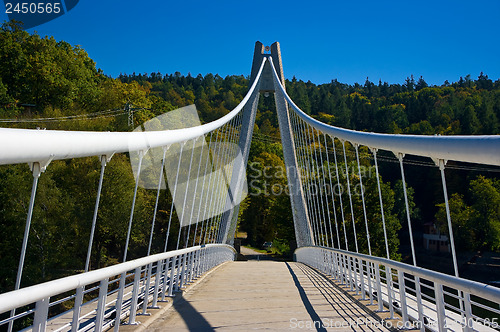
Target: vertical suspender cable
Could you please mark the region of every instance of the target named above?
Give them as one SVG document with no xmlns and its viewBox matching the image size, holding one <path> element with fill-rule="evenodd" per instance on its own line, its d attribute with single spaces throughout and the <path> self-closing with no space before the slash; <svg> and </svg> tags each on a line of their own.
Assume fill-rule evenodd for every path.
<svg viewBox="0 0 500 332">
<path fill-rule="evenodd" d="M 39 178 L 42 171 L 40 163 L 36 162 L 32 164 L 32 170 L 33 178 L 31 194 L 29 204 L 27 217 L 26 221 L 24 234 L 21 251 L 15 285 L 15 290 L 18 290 L 20 287 L 24 265 L 26 251 L 32 218 L 33 211 L 37 188 Z M 9 332 L 12 331 L 14 321 L 10 320 L 8 328 Z M 15 316 L 15 308 L 11 312 L 11 317 Z"/>
<path fill-rule="evenodd" d="M 310 178 L 308 166 L 308 160 L 306 159 L 306 155 L 307 151 L 305 138 L 303 129 L 301 127 L 302 121 L 297 115 L 297 130 L 302 147 L 299 151 L 301 156 L 303 173 L 305 178 L 304 189 L 307 198 L 306 202 L 308 206 L 307 210 L 309 214 L 309 218 L 311 223 L 311 227 L 313 232 L 313 236 L 314 244 L 317 245 L 319 244 L 315 224 L 315 219 L 314 208 L 312 204 L 310 189 Z"/>
<path fill-rule="evenodd" d="M 452 227 L 450 211 L 448 197 L 446 181 L 445 176 L 445 161 L 441 159 L 439 161 L 439 167 L 441 175 L 445 204 L 446 212 L 450 238 L 450 244 L 451 248 L 454 267 L 455 276 L 459 278 L 459 273 L 458 269 L 456 253 L 455 248 L 453 231 Z"/>
<path fill-rule="evenodd" d="M 334 137 L 330 136 L 333 146 L 334 156 L 335 166 L 336 170 L 337 184 L 339 191 L 339 196 L 340 206 L 342 221 L 346 250 L 349 251 L 347 237 L 346 228 L 345 223 L 346 225 L 345 218 L 343 204 L 342 198 L 342 194 L 343 188 L 341 187 L 339 173 L 338 169 L 338 165 L 336 153 L 335 141 Z"/>
<path fill-rule="evenodd" d="M 165 253 L 167 250 L 167 248 L 169 236 L 174 208 L 176 194 L 177 188 L 178 180 L 180 169 L 182 159 L 183 149 L 186 143 L 185 141 L 180 143 L 180 148 L 179 157 L 176 176 L 175 180 L 174 185 L 173 191 L 171 191 L 172 195 L 171 196 L 172 200 L 171 205 L 169 219 L 165 242 L 164 251 Z"/>
<path fill-rule="evenodd" d="M 210 244 L 214 220 L 213 214 L 215 213 L 215 209 L 214 204 L 215 206 L 216 197 L 214 200 L 214 195 L 219 193 L 215 190 L 209 184 L 209 191 L 211 191 L 211 195 L 208 212 L 209 211 L 208 217 L 209 215 L 207 222 L 207 234 L 206 239 Z M 216 163 L 218 162 L 218 155 L 220 154 L 221 144 L 219 144 L 222 134 L 221 133 L 221 129 L 219 129 L 216 138 L 216 142 L 215 153 L 212 157 L 212 164 L 214 169 L 211 175 L 211 181 L 212 179 L 212 174 L 217 172 L 218 166 Z M 219 174 L 215 174 L 211 183 L 213 186 L 217 186 L 216 182 L 217 182 Z"/>
<path fill-rule="evenodd" d="M 409 206 L 407 195 L 406 183 L 405 178 L 404 172 L 403 161 L 404 154 L 398 152 L 397 156 L 399 160 L 402 178 L 403 189 L 405 202 L 407 218 L 409 230 L 410 241 L 412 253 L 413 263 L 414 266 L 417 266 L 413 239 L 411 222 Z"/>
<path fill-rule="evenodd" d="M 334 197 L 335 195 L 331 177 L 332 177 L 330 167 L 329 157 L 328 150 L 328 145 L 327 141 L 326 134 L 323 134 L 325 144 L 325 148 L 327 160 L 328 170 L 330 188 L 332 199 L 332 205 L 335 224 L 336 232 L 337 237 L 338 249 L 340 249 L 340 239 L 338 227 L 338 222 L 337 218 L 336 207 Z"/>
<path fill-rule="evenodd" d="M 100 157 L 101 165 L 101 169 L 100 176 L 99 180 L 95 206 L 94 211 L 92 222 L 91 230 L 88 247 L 85 268 L 85 272 L 89 271 L 90 260 L 93 241 L 95 230 L 98 211 L 100 199 L 102 188 L 103 178 L 107 160 L 105 159 L 108 158 L 104 155 Z"/>
<path fill-rule="evenodd" d="M 214 177 L 214 173 L 216 169 L 213 162 L 215 158 L 214 155 L 215 155 L 214 150 L 218 149 L 217 143 L 219 138 L 218 133 L 221 129 L 217 129 L 217 133 L 215 138 L 215 148 L 210 149 L 212 152 L 212 161 L 210 165 L 210 173 L 206 197 L 206 203 L 204 207 L 203 218 L 205 225 L 205 230 L 203 238 L 203 244 L 206 244 L 209 235 L 211 224 L 211 207 L 213 200 L 214 191 L 211 187 L 212 183 L 213 183 L 212 178 Z M 209 203 L 209 193 L 211 194 Z M 208 210 L 208 216 L 206 215 Z M 210 158 L 210 152 L 209 155 Z"/>
<path fill-rule="evenodd" d="M 321 138 L 319 130 L 318 133 L 318 142 L 320 146 L 319 149 L 320 159 L 322 164 L 321 166 L 321 170 L 323 177 L 323 185 L 325 197 L 326 207 L 326 212 L 328 219 L 330 232 L 331 248 L 335 247 L 334 246 L 334 239 L 332 227 L 332 224 L 329 210 L 328 193 L 326 190 L 327 187 L 325 177 L 325 170 L 323 160 L 321 144 Z M 326 226 L 326 220 L 325 222 L 325 228 Z"/>
<path fill-rule="evenodd" d="M 213 132 L 210 132 L 209 144 L 207 150 L 207 155 L 205 165 L 203 180 L 202 186 L 202 190 L 200 196 L 200 204 L 198 208 L 198 214 L 197 218 L 199 224 L 200 221 L 201 211 L 201 207 L 206 205 L 206 202 L 203 201 L 203 197 L 206 180 L 207 171 L 210 158 L 210 153 L 212 142 L 212 136 Z M 202 224 L 201 225 L 200 232 L 199 245 L 201 245 L 202 240 L 204 236 L 203 231 L 205 223 L 205 219 L 201 220 Z M 193 246 L 195 242 L 193 240 Z"/>
<path fill-rule="evenodd" d="M 198 169 L 193 196 L 192 205 L 190 216 L 188 220 L 188 228 L 184 247 L 186 248 L 188 246 L 191 228 L 192 220 L 192 216 L 196 199 L 196 195 L 198 180 L 200 167 L 201 165 L 201 158 L 200 156 L 200 161 L 198 165 Z M 192 156 L 193 156 L 195 149 L 196 145 L 196 141 L 202 136 L 199 136 L 194 139 L 192 150 Z M 189 177 L 188 179 L 190 180 L 191 167 L 192 161 L 192 157 L 191 159 Z M 186 197 L 188 192 L 188 188 L 186 188 Z M 184 210 L 183 212 L 183 217 L 184 215 Z"/>
<path fill-rule="evenodd" d="M 126 262 L 130 237 L 133 218 L 136 200 L 138 186 L 140 178 L 140 175 L 143 158 L 146 152 L 141 150 L 140 152 L 139 150 L 139 160 L 136 179 L 135 184 L 134 192 L 130 216 L 128 227 L 126 242 L 124 251 L 123 262 Z"/>
<path fill-rule="evenodd" d="M 315 195 L 312 191 L 312 185 L 314 180 L 313 175 L 313 169 L 314 167 L 312 157 L 312 148 L 310 143 L 310 139 L 308 127 L 309 125 L 303 121 L 303 127 L 304 135 L 307 135 L 306 146 L 308 158 L 308 165 L 310 189 L 311 201 L 313 205 L 312 207 L 312 211 L 315 217 L 315 223 L 317 238 L 316 245 L 323 245 L 323 239 L 321 235 L 320 224 L 319 208 L 319 204 L 317 198 L 317 187 Z"/>
<path fill-rule="evenodd" d="M 301 171 L 299 175 L 302 181 L 303 191 L 305 193 L 306 197 L 305 203 L 307 204 L 307 210 L 311 224 L 312 234 L 314 244 L 318 244 L 315 231 L 314 220 L 312 213 L 312 209 L 309 192 L 308 180 L 308 174 L 304 155 L 305 149 L 305 144 L 303 140 L 303 136 L 300 128 L 300 123 L 301 119 L 297 116 L 295 112 L 291 112 L 295 117 L 292 116 L 292 119 L 295 119 L 295 126 L 297 134 L 297 141 L 300 149 L 297 149 L 299 157 L 298 160 L 301 166 Z"/>
<path fill-rule="evenodd" d="M 378 169 L 377 156 L 377 149 L 373 148 L 371 148 L 371 150 L 374 156 L 375 165 L 377 181 L 379 196 L 380 205 L 382 222 L 383 226 L 384 237 L 386 250 L 386 255 L 387 259 L 390 259 L 390 255 L 389 250 L 387 235 L 385 219 L 383 204 L 381 188 L 379 173 Z"/>
<path fill-rule="evenodd" d="M 366 228 L 366 232 L 368 248 L 368 252 L 370 256 L 372 255 L 371 250 L 370 239 L 368 223 L 367 216 L 365 201 L 364 196 L 364 190 L 362 181 L 362 177 L 359 159 L 359 155 L 358 148 L 359 148 L 358 144 L 354 144 L 355 149 L 357 162 L 359 179 L 360 183 L 361 191 L 362 202 L 364 215 L 364 219 Z"/>
<path fill-rule="evenodd" d="M 182 224 L 184 221 L 185 212 L 187 197 L 189 186 L 190 176 L 194 152 L 194 148 L 196 143 L 196 139 L 197 138 L 193 139 L 193 143 L 189 167 L 187 175 L 185 192 L 184 197 L 181 215 L 179 219 L 179 227 L 178 238 L 177 242 L 176 249 L 179 249 L 182 226 Z"/>
<path fill-rule="evenodd" d="M 359 252 L 358 247 L 356 230 L 355 223 L 354 213 L 352 199 L 350 187 L 350 183 L 348 167 L 346 154 L 345 145 L 345 141 L 342 140 L 343 151 L 345 164 L 346 172 L 346 177 L 348 190 L 351 213 L 351 217 L 353 226 L 354 237 L 356 250 L 357 254 Z"/>
<path fill-rule="evenodd" d="M 222 193 L 225 193 L 220 197 L 219 204 L 219 209 L 220 213 L 218 216 L 219 223 L 219 228 L 217 232 L 214 237 L 216 243 L 222 243 L 222 234 L 225 230 L 228 225 L 223 225 L 223 222 L 229 222 L 229 220 L 223 220 L 224 210 L 227 197 L 231 194 L 230 190 L 232 171 L 232 166 L 230 166 L 235 160 L 231 161 L 231 141 L 235 131 L 235 127 L 232 123 L 233 121 L 235 122 L 236 118 L 234 118 L 227 124 L 228 128 L 228 133 L 225 138 L 226 140 L 224 145 L 223 159 L 221 171 L 222 184 Z"/>
<path fill-rule="evenodd" d="M 191 222 L 193 219 L 193 215 L 196 201 L 196 197 L 198 185 L 200 174 L 201 167 L 204 149 L 204 147 L 206 143 L 205 139 L 205 135 L 203 135 L 202 138 L 202 144 L 199 161 L 197 175 L 194 193 L 193 196 L 193 201 L 190 218 Z M 194 232 L 192 245 L 194 246 L 194 245 L 196 238 L 199 220 L 197 218 L 196 220 L 196 224 Z M 201 197 L 200 195 L 200 200 L 199 204 L 201 204 Z"/>
<path fill-rule="evenodd" d="M 317 157 L 315 136 L 313 127 L 311 127 L 311 134 L 313 141 L 314 153 L 314 157 L 316 164 L 316 173 L 317 181 L 316 179 L 318 189 L 317 191 L 318 195 L 318 199 L 320 202 L 321 208 L 321 212 L 323 216 L 323 220 L 324 230 L 322 227 L 321 230 L 325 232 L 323 236 L 325 240 L 324 246 L 329 246 L 327 230 L 326 225 L 326 219 L 324 210 L 323 197 L 322 193 L 323 191 L 321 188 L 320 174 L 320 170 L 319 163 Z M 321 158 L 320 161 L 322 162 Z"/>
<path fill-rule="evenodd" d="M 213 199 L 212 208 L 212 212 L 211 225 L 209 235 L 209 243 L 214 243 L 214 235 L 218 229 L 218 224 L 217 222 L 219 213 L 219 203 L 221 199 L 222 193 L 221 185 L 222 181 L 223 166 L 222 157 L 224 153 L 222 151 L 224 145 L 223 141 L 225 137 L 226 126 L 224 126 L 222 132 L 221 130 L 221 135 L 218 148 L 218 152 L 216 156 L 216 169 L 218 169 L 214 183 L 215 187 L 215 191 L 218 195 Z"/>
<path fill-rule="evenodd" d="M 151 251 L 152 242 L 155 223 L 158 206 L 159 200 L 159 196 L 161 191 L 161 187 L 163 178 L 163 169 L 164 169 L 166 153 L 169 147 L 169 146 L 163 148 L 163 154 L 162 159 L 158 184 L 157 192 L 154 210 L 152 223 L 151 227 L 150 236 L 148 247 L 147 256 L 149 256 Z"/>
</svg>

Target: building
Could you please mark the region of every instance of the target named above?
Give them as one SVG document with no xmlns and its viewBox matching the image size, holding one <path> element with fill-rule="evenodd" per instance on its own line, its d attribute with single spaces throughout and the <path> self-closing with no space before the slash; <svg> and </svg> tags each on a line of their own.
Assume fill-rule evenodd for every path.
<svg viewBox="0 0 500 332">
<path fill-rule="evenodd" d="M 429 223 L 424 224 L 423 244 L 425 249 L 440 252 L 450 252 L 451 249 L 448 237 L 445 235 L 441 235 L 434 223 L 429 222 Z"/>
</svg>

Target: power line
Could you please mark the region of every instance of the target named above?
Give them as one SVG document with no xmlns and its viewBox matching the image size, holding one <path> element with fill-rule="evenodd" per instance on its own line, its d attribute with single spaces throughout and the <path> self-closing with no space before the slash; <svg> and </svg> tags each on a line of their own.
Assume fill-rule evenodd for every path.
<svg viewBox="0 0 500 332">
<path fill-rule="evenodd" d="M 102 111 L 86 114 L 56 117 L 39 118 L 27 119 L 0 119 L 0 123 L 25 123 L 48 122 L 55 122 L 88 120 L 102 118 L 114 117 L 139 111 L 148 110 L 153 110 L 148 108 L 131 108 L 129 109 L 119 109 Z"/>
</svg>

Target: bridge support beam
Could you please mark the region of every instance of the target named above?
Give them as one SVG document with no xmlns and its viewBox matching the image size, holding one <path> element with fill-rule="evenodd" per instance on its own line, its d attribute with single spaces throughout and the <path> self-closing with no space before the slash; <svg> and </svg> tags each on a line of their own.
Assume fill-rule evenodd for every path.
<svg viewBox="0 0 500 332">
<path fill-rule="evenodd" d="M 273 81 L 273 88 L 275 95 L 275 99 L 282 144 L 284 157 L 287 173 L 288 186 L 293 216 L 296 239 L 298 247 L 314 245 L 313 233 L 308 215 L 307 207 L 300 176 L 300 172 L 296 156 L 294 139 L 290 119 L 288 108 L 285 97 L 279 88 L 276 88 L 278 82 L 276 82 L 271 63 L 264 69 L 263 76 L 263 80 L 267 77 L 268 73 L 271 74 Z M 271 60 L 281 84 L 285 86 L 279 42 L 275 42 L 271 47 Z"/>
<path fill-rule="evenodd" d="M 229 190 L 226 199 L 221 225 L 220 237 L 218 242 L 222 243 L 233 244 L 239 210 L 239 203 L 241 199 L 243 183 L 246 178 L 246 170 L 255 121 L 260 93 L 260 85 L 262 81 L 257 83 L 256 88 L 244 108 L 242 118 L 242 123 L 238 145 L 241 155 L 241 159 L 237 157 L 236 161 L 240 161 L 238 166 L 235 165 L 231 177 Z M 262 56 L 264 49 L 262 43 L 256 42 L 251 74 L 251 79 L 248 86 L 252 86 L 256 78 L 262 62 Z"/>
</svg>

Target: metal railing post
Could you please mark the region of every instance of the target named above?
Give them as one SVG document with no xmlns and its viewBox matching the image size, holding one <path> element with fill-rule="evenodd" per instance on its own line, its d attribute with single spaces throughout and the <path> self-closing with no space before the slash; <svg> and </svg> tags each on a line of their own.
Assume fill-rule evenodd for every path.
<svg viewBox="0 0 500 332">
<path fill-rule="evenodd" d="M 170 272 L 169 285 L 168 296 L 171 297 L 173 296 L 174 288 L 174 279 L 175 267 L 178 256 L 178 255 L 171 258 L 170 259 L 171 266 L 170 267 Z"/>
<path fill-rule="evenodd" d="M 121 312 L 122 308 L 124 291 L 126 280 L 126 276 L 127 272 L 123 272 L 120 277 L 118 294 L 117 295 L 117 299 L 115 304 L 116 318 L 115 316 L 114 331 L 118 332 L 121 321 Z"/>
<path fill-rule="evenodd" d="M 447 331 L 446 322 L 445 304 L 444 301 L 443 286 L 440 284 L 434 283 L 435 298 L 436 304 L 436 312 L 438 320 L 438 330 L 441 332 Z"/>
<path fill-rule="evenodd" d="M 360 258 L 359 262 L 360 278 L 360 279 L 361 299 L 364 300 L 366 299 L 365 293 L 364 268 L 364 263 Z"/>
<path fill-rule="evenodd" d="M 83 286 L 76 289 L 75 302 L 73 310 L 73 315 L 71 327 L 71 331 L 74 332 L 78 331 L 79 325 L 79 320 L 82 302 L 83 302 L 83 295 L 85 287 Z"/>
<path fill-rule="evenodd" d="M 149 293 L 151 280 L 152 268 L 152 263 L 149 263 L 147 267 L 147 272 L 146 281 L 144 285 L 143 298 L 142 313 L 140 314 L 145 315 L 147 314 L 147 305 L 149 301 Z"/>
<path fill-rule="evenodd" d="M 50 298 L 46 298 L 36 302 L 34 321 L 32 331 L 34 332 L 45 331 L 48 313 L 49 304 L 50 302 Z"/>
<path fill-rule="evenodd" d="M 424 322 L 424 318 L 422 302 L 422 297 L 420 283 L 420 278 L 417 276 L 414 277 L 415 283 L 415 289 L 417 300 L 417 305 L 418 317 L 420 326 L 420 330 L 423 332 L 425 330 L 423 322 Z"/>
<path fill-rule="evenodd" d="M 130 311 L 129 324 L 131 325 L 135 325 L 136 323 L 136 318 L 138 302 L 138 297 L 140 285 L 141 267 L 137 267 L 135 270 L 134 276 L 134 280 L 132 293 Z"/>
<path fill-rule="evenodd" d="M 384 311 L 382 293 L 382 289 L 380 273 L 380 268 L 379 264 L 375 264 L 375 271 L 377 290 L 377 295 L 378 311 L 380 312 Z M 389 290 L 389 288 L 387 285 L 387 290 Z"/>
<path fill-rule="evenodd" d="M 472 312 L 471 302 L 470 293 L 465 293 L 464 291 L 465 314 L 464 329 L 465 332 L 473 331 L 472 326 L 473 323 Z"/>
<path fill-rule="evenodd" d="M 403 323 L 407 323 L 408 321 L 408 314 L 406 296 L 406 289 L 404 277 L 404 272 L 400 270 L 398 270 L 398 279 L 399 291 L 401 307 L 401 311 L 403 322 Z"/>
<path fill-rule="evenodd" d="M 389 307 L 390 315 L 390 319 L 394 319 L 394 307 L 393 298 L 394 300 L 393 294 L 393 290 L 394 286 L 392 278 L 392 271 L 391 267 L 387 266 L 385 268 L 386 270 L 386 274 L 387 292 Z"/>
<path fill-rule="evenodd" d="M 100 282 L 99 291 L 99 296 L 98 303 L 96 311 L 95 330 L 95 331 L 99 332 L 102 331 L 104 319 L 105 310 L 107 294 L 108 292 L 108 285 L 109 279 L 106 278 Z"/>
<path fill-rule="evenodd" d="M 164 260 L 161 260 L 157 262 L 156 267 L 155 280 L 153 293 L 153 297 L 152 304 L 150 307 L 152 309 L 157 309 L 158 307 L 157 302 L 158 304 L 158 300 L 159 286 L 160 280 L 163 274 L 163 264 Z"/>
<path fill-rule="evenodd" d="M 169 269 L 169 267 L 171 263 L 171 258 L 167 258 L 164 262 L 164 267 L 162 273 L 162 283 L 161 300 L 162 302 L 166 301 L 165 298 L 167 295 L 167 284 L 169 281 L 168 275 Z"/>
</svg>

